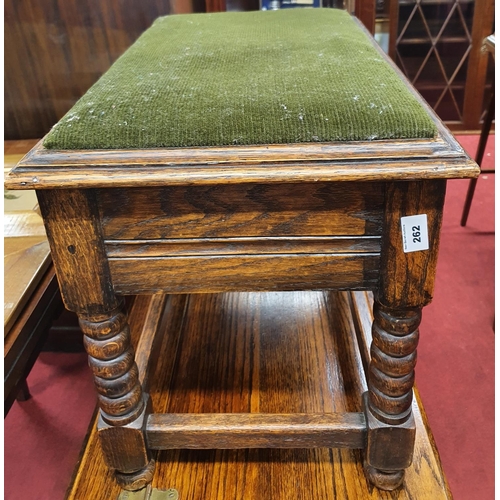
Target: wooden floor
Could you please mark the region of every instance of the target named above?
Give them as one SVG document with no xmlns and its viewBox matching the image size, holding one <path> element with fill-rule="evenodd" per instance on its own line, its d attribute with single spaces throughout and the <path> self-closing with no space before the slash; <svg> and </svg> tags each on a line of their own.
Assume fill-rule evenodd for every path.
<svg viewBox="0 0 500 500">
<path fill-rule="evenodd" d="M 366 389 L 360 355 L 352 347 L 355 324 L 369 343 L 371 314 L 366 293 L 285 292 L 281 293 L 247 293 L 170 296 L 161 325 L 165 333 L 150 391 L 156 412 L 328 412 L 361 411 L 361 395 Z M 418 396 L 414 404 L 417 428 L 417 443 L 412 467 L 407 472 L 403 489 L 389 493 L 370 488 L 363 475 L 361 450 L 310 450 L 172 450 L 159 452 L 153 487 L 161 489 L 176 488 L 181 500 L 273 499 L 316 500 L 402 499 L 435 500 L 451 498 Z M 117 498 L 120 492 L 102 462 L 93 426 L 67 495 L 70 500 L 107 500 Z M 137 336 L 151 301 L 149 297 L 138 297 L 130 313 L 133 336 Z"/>
</svg>

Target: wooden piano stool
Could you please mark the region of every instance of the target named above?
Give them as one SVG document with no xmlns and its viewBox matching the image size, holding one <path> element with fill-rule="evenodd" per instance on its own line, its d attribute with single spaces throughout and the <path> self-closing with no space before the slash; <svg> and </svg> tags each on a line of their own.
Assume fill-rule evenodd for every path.
<svg viewBox="0 0 500 500">
<path fill-rule="evenodd" d="M 400 487 L 414 452 L 415 422 L 412 411 L 414 372 L 422 308 L 432 300 L 446 179 L 477 177 L 479 169 L 353 17 L 333 9 L 306 9 L 302 11 L 256 12 L 161 17 L 18 165 L 7 182 L 10 189 L 36 189 L 65 306 L 78 314 L 99 398 L 98 430 L 104 458 L 123 488 L 137 490 L 151 482 L 155 466 L 151 450 L 178 448 L 348 448 L 364 450 L 364 469 L 371 484 L 388 491 Z M 134 358 L 127 316 L 117 294 L 187 294 L 233 292 L 373 290 L 375 296 L 370 359 L 367 363 L 367 388 L 358 412 L 288 413 L 155 413 L 143 384 L 147 362 Z M 157 350 L 159 339 L 143 339 L 154 358 L 169 355 Z"/>
</svg>

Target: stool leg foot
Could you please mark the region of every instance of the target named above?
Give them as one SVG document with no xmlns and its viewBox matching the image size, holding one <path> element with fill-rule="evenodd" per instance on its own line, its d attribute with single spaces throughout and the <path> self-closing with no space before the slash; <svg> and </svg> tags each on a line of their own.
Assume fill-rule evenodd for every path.
<svg viewBox="0 0 500 500">
<path fill-rule="evenodd" d="M 115 474 L 115 478 L 119 486 L 123 489 L 130 491 L 136 491 L 144 488 L 152 481 L 155 469 L 155 462 L 152 458 L 149 463 L 142 469 L 138 471 L 131 473 L 123 473 L 116 471 Z"/>
<path fill-rule="evenodd" d="M 386 491 L 390 491 L 394 490 L 398 488 L 403 484 L 404 476 L 404 470 L 390 471 L 383 471 L 375 468 L 366 463 L 365 460 L 364 467 L 365 475 L 371 484 L 378 488 Z"/>
<path fill-rule="evenodd" d="M 368 479 L 376 486 L 386 490 L 395 489 L 402 484 L 404 471 L 412 462 L 415 434 L 415 425 L 411 408 L 413 397 L 414 368 L 416 363 L 416 350 L 419 335 L 418 328 L 421 318 L 421 307 L 404 310 L 394 310 L 375 302 L 374 309 L 373 336 L 368 381 L 368 391 L 364 396 L 364 408 L 367 424 L 368 435 L 365 459 L 365 469 Z"/>
</svg>

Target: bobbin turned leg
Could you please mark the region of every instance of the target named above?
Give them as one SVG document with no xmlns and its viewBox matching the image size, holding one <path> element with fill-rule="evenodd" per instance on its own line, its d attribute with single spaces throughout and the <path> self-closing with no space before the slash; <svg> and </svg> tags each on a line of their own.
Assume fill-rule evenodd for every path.
<svg viewBox="0 0 500 500">
<path fill-rule="evenodd" d="M 143 393 L 138 377 L 138 371 L 130 341 L 130 333 L 126 315 L 114 293 L 102 236 L 94 190 L 72 190 L 68 189 L 37 193 L 64 302 L 67 308 L 78 314 L 80 325 L 85 335 L 84 341 L 98 394 L 100 413 L 98 423 L 98 430 L 106 464 L 116 471 L 116 479 L 124 489 L 138 490 L 151 481 L 154 470 L 154 463 L 148 452 L 145 435 L 146 419 L 151 410 L 147 395 Z"/>
<path fill-rule="evenodd" d="M 374 308 L 373 338 L 371 349 L 371 360 L 368 377 L 369 383 L 369 390 L 364 402 L 367 421 L 369 428 L 365 467 L 368 478 L 379 488 L 389 490 L 395 489 L 402 484 L 405 467 L 411 466 L 415 436 L 415 426 L 411 409 L 413 397 L 414 368 L 416 363 L 416 351 L 419 333 L 418 328 L 421 318 L 421 310 L 394 311 L 376 302 Z"/>
<path fill-rule="evenodd" d="M 105 316 L 92 318 L 92 320 L 80 318 L 80 325 L 85 335 L 84 342 L 89 358 L 89 364 L 94 375 L 94 382 L 97 390 L 100 410 L 98 429 L 106 463 L 116 471 L 116 478 L 121 487 L 131 490 L 136 490 L 142 488 L 151 481 L 154 470 L 154 461 L 150 460 L 143 434 L 146 422 L 146 415 L 152 411 L 148 406 L 148 397 L 143 393 L 138 377 L 138 370 L 134 358 L 134 351 L 130 343 L 130 334 L 126 315 L 118 308 Z"/>
<path fill-rule="evenodd" d="M 379 284 L 375 297 L 370 366 L 368 376 L 368 392 L 364 396 L 364 408 L 367 424 L 367 443 L 365 453 L 365 471 L 368 479 L 376 486 L 385 490 L 392 490 L 400 486 L 404 479 L 404 469 L 411 465 L 415 438 L 415 426 L 412 411 L 414 372 L 422 309 L 432 298 L 446 181 L 390 182 L 386 187 Z M 425 214 L 427 218 L 426 228 L 428 235 L 428 249 L 404 252 L 401 218 Z"/>
</svg>

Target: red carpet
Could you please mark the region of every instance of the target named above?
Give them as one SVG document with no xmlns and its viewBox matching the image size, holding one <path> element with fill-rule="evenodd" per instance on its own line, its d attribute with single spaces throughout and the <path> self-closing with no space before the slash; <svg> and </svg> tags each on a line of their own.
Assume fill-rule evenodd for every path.
<svg viewBox="0 0 500 500">
<path fill-rule="evenodd" d="M 417 369 L 417 381 L 450 486 L 456 500 L 494 499 L 494 333 L 492 328 L 494 317 L 494 175 L 480 177 L 466 228 L 461 228 L 459 224 L 468 181 L 449 181 L 434 302 L 424 311 Z M 5 499 L 10 500 L 28 499 L 47 500 L 63 500 L 96 402 L 85 354 L 42 353 L 28 380 L 34 398 L 24 403 L 15 403 L 5 421 Z M 460 136 L 459 140 L 473 157 L 475 153 L 477 136 Z M 490 139 L 483 164 L 484 168 L 493 168 L 494 141 Z"/>
<path fill-rule="evenodd" d="M 494 499 L 494 224 L 494 174 L 480 176 L 466 227 L 460 227 L 460 220 L 469 180 L 455 180 L 448 183 L 435 290 L 433 303 L 425 309 L 421 329 L 416 379 L 441 457 L 445 473 L 455 500 Z M 459 136 L 459 141 L 473 158 L 475 154 L 478 136 Z M 486 169 L 494 168 L 494 137 L 489 140 L 482 167 Z"/>
</svg>

